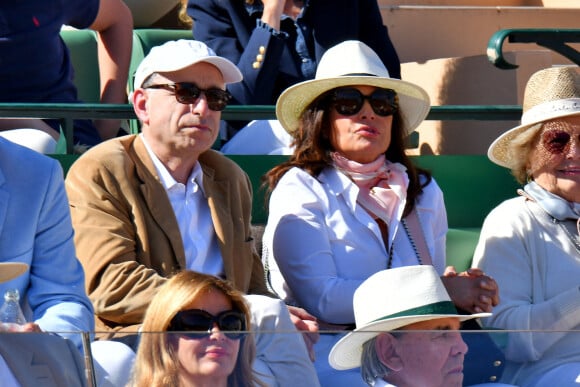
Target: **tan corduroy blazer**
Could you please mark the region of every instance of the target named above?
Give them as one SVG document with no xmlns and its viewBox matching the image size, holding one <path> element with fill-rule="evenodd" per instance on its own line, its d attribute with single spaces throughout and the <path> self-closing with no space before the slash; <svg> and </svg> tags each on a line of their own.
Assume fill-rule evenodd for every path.
<svg viewBox="0 0 580 387">
<path fill-rule="evenodd" d="M 185 267 L 184 249 L 177 221 L 165 190 L 158 178 L 155 168 L 140 136 L 131 135 L 104 142 L 85 153 L 73 164 L 66 178 L 66 188 L 70 203 L 77 253 L 86 273 L 86 288 L 95 310 L 97 331 L 119 330 L 136 331 L 143 318 L 146 308 L 158 288 L 169 276 Z M 239 290 L 249 294 L 268 294 L 262 264 L 253 246 L 250 226 L 252 190 L 248 176 L 236 163 L 217 152 L 210 150 L 201 155 L 199 159 L 204 175 L 203 184 L 224 264 L 225 276 Z"/>
</svg>

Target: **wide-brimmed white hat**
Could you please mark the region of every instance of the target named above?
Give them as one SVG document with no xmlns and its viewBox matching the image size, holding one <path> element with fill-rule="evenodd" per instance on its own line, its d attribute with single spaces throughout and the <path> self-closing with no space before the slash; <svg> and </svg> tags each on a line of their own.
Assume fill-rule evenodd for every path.
<svg viewBox="0 0 580 387">
<path fill-rule="evenodd" d="M 181 39 L 166 42 L 161 45 L 153 47 L 148 54 L 141 62 L 136 71 L 134 81 L 134 89 L 140 88 L 148 77 L 154 73 L 174 72 L 188 67 L 201 62 L 206 62 L 211 64 L 218 68 L 224 79 L 224 83 L 235 83 L 240 81 L 244 78 L 236 65 L 227 59 L 219 56 L 203 42 L 192 40 Z"/>
<path fill-rule="evenodd" d="M 510 149 L 513 140 L 528 129 L 539 130 L 538 124 L 551 120 L 580 114 L 580 75 L 578 66 L 566 66 L 550 68 L 538 71 L 531 76 L 526 85 L 523 102 L 523 112 L 520 125 L 505 132 L 496 139 L 490 146 L 488 150 L 488 156 L 491 161 L 501 166 L 512 169 L 515 165 Z"/>
<path fill-rule="evenodd" d="M 300 118 L 306 108 L 319 96 L 335 88 L 348 86 L 363 85 L 392 89 L 397 92 L 403 129 L 407 134 L 412 132 L 424 119 L 429 112 L 430 104 L 429 96 L 424 89 L 415 84 L 390 77 L 388 71 L 376 53 L 365 44 L 359 41 L 349 40 L 334 46 L 326 51 L 319 62 L 314 80 L 305 81 L 294 85 L 285 90 L 278 99 L 276 105 L 276 115 L 283 127 L 290 133 L 298 129 Z"/>
<path fill-rule="evenodd" d="M 16 262 L 0 262 L 0 283 L 6 282 L 11 280 L 21 275 L 28 270 L 28 265 L 24 263 Z"/>
<path fill-rule="evenodd" d="M 362 345 L 382 332 L 394 330 L 417 322 L 442 318 L 456 317 L 461 321 L 482 317 L 489 317 L 491 313 L 483 313 L 467 315 L 459 315 L 434 267 L 430 265 L 416 265 L 384 270 L 373 275 L 363 282 L 355 292 L 353 301 L 356 329 L 345 336 L 335 344 L 329 355 L 329 363 L 334 369 L 343 370 L 358 367 L 361 363 Z"/>
</svg>

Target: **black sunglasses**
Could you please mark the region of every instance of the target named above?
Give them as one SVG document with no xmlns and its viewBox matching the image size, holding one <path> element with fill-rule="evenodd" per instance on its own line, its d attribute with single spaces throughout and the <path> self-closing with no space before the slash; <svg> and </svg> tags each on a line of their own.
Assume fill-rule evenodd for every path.
<svg viewBox="0 0 580 387">
<path fill-rule="evenodd" d="M 225 109 L 229 101 L 232 97 L 228 91 L 217 88 L 202 89 L 193 83 L 179 82 L 180 83 L 166 84 L 155 84 L 142 87 L 145 89 L 163 89 L 174 93 L 176 99 L 179 103 L 186 104 L 195 104 L 203 92 L 206 96 L 209 109 L 215 111 L 221 111 Z"/>
<path fill-rule="evenodd" d="M 177 332 L 193 332 L 195 333 L 185 335 L 192 338 L 201 338 L 202 336 L 209 335 L 215 323 L 222 332 L 230 339 L 240 339 L 246 329 L 246 323 L 244 314 L 235 310 L 229 310 L 222 312 L 215 316 L 203 310 L 197 309 L 190 309 L 179 312 L 173 317 L 169 326 L 168 331 Z"/>
<path fill-rule="evenodd" d="M 375 113 L 380 116 L 389 116 L 394 114 L 398 109 L 398 100 L 396 92 L 391 89 L 377 88 L 369 96 L 362 94 L 357 88 L 340 88 L 330 92 L 331 102 L 337 112 L 342 115 L 349 116 L 356 114 L 361 110 L 365 100 L 369 101 L 370 105 Z"/>
</svg>

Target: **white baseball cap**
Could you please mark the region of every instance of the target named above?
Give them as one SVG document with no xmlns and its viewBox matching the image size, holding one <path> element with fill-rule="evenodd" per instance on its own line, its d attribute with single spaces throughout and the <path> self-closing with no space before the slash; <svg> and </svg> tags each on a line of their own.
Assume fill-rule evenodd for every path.
<svg viewBox="0 0 580 387">
<path fill-rule="evenodd" d="M 242 74 L 235 64 L 225 58 L 219 56 L 203 42 L 192 40 L 180 39 L 182 40 L 173 40 L 152 48 L 148 54 L 140 63 L 136 71 L 134 81 L 134 89 L 140 88 L 148 77 L 154 73 L 172 72 L 180 70 L 201 62 L 206 62 L 212 64 L 220 70 L 226 84 L 240 82 L 243 78 Z"/>
</svg>

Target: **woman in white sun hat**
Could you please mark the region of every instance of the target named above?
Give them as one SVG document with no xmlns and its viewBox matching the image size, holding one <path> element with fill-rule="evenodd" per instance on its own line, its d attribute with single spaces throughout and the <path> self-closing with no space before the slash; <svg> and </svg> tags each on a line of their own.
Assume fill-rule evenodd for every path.
<svg viewBox="0 0 580 387">
<path fill-rule="evenodd" d="M 269 216 L 263 239 L 263 257 L 272 287 L 287 303 L 300 306 L 318 318 L 321 330 L 347 330 L 353 326 L 355 320 L 352 302 L 354 291 L 362 282 L 376 272 L 393 267 L 421 264 L 432 264 L 442 276 L 445 270 L 445 240 L 447 221 L 442 192 L 428 172 L 414 166 L 405 153 L 405 139 L 422 121 L 429 111 L 430 103 L 426 91 L 414 84 L 392 78 L 374 51 L 360 41 L 345 41 L 328 50 L 321 60 L 314 80 L 302 82 L 287 89 L 277 101 L 276 112 L 280 123 L 293 137 L 295 151 L 288 161 L 272 169 L 267 175 L 270 191 Z M 445 284 L 455 304 L 469 312 L 488 312 L 497 300 L 497 289 L 493 280 L 478 271 L 445 277 Z M 322 385 L 355 385 L 363 383 L 356 370 L 351 378 L 332 369 L 326 360 L 328 352 L 342 334 L 322 334 L 315 347 L 317 359 L 315 363 Z"/>
<path fill-rule="evenodd" d="M 544 69 L 532 75 L 525 88 L 521 125 L 507 131 L 491 144 L 488 155 L 493 162 L 510 169 L 519 182 L 525 184 L 518 197 L 503 202 L 490 213 L 484 223 L 473 263 L 495 278 L 501 290 L 501 301 L 494 311 L 494 315 L 486 321 L 486 325 L 506 329 L 531 331 L 518 334 L 510 334 L 506 355 L 508 362 L 502 379 L 523 386 L 578 386 L 580 374 L 580 225 L 580 74 L 578 66 Z M 546 333 L 538 331 L 560 331 Z"/>
</svg>

